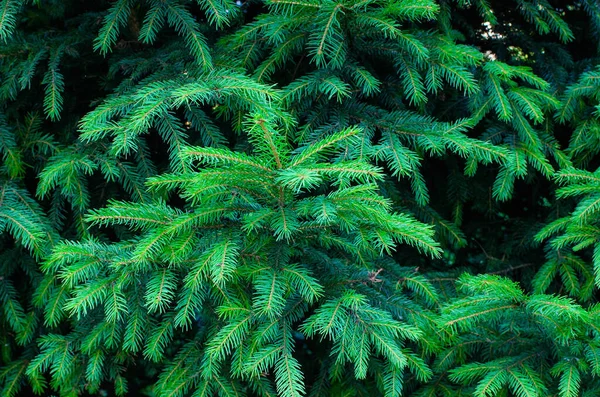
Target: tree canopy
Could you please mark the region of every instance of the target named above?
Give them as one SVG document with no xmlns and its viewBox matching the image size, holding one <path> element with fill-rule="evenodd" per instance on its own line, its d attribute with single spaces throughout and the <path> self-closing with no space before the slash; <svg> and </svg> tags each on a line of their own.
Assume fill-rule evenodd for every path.
<svg viewBox="0 0 600 397">
<path fill-rule="evenodd" d="M 230 396 L 593 397 L 600 392 L 600 2 L 587 0 L 0 0 L 0 347 L 0 395 L 181 397 Z"/>
</svg>

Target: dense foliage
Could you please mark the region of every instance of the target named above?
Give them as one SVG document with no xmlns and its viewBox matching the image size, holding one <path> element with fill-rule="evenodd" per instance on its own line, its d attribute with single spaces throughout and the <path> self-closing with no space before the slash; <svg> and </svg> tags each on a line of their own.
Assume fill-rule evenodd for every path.
<svg viewBox="0 0 600 397">
<path fill-rule="evenodd" d="M 587 0 L 0 0 L 0 306 L 0 395 L 204 397 L 209 396 L 465 396 L 600 396 L 600 3 Z"/>
</svg>

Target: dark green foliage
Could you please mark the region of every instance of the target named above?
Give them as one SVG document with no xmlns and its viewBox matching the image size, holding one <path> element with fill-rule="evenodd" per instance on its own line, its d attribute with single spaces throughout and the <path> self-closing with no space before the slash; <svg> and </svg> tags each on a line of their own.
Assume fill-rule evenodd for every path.
<svg viewBox="0 0 600 397">
<path fill-rule="evenodd" d="M 0 311 L 0 395 L 115 396 L 386 396 L 567 397 L 600 395 L 600 170 L 600 44 L 600 6 L 596 1 L 514 0 L 247 0 L 117 0 L 113 1 L 1 0 L 0 5 Z"/>
</svg>

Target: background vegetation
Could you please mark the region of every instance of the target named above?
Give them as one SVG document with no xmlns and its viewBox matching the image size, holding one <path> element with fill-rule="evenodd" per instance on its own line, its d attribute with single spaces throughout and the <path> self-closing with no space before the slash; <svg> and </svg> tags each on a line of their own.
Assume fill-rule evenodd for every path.
<svg viewBox="0 0 600 397">
<path fill-rule="evenodd" d="M 600 396 L 600 170 L 600 4 L 594 0 L 115 0 L 0 0 L 0 303 L 0 394 L 5 397 L 38 395 L 73 396 L 446 396 L 563 396 Z"/>
</svg>

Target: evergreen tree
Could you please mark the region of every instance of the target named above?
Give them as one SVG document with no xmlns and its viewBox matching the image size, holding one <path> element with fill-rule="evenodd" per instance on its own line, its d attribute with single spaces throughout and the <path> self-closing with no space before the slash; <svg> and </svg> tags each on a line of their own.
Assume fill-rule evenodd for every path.
<svg viewBox="0 0 600 397">
<path fill-rule="evenodd" d="M 68 0 L 0 0 L 0 250 L 0 385 L 1 395 L 115 396 L 365 396 L 600 396 L 600 170 L 600 4 L 592 0 L 245 0 L 123 0 L 87 2 Z"/>
</svg>

